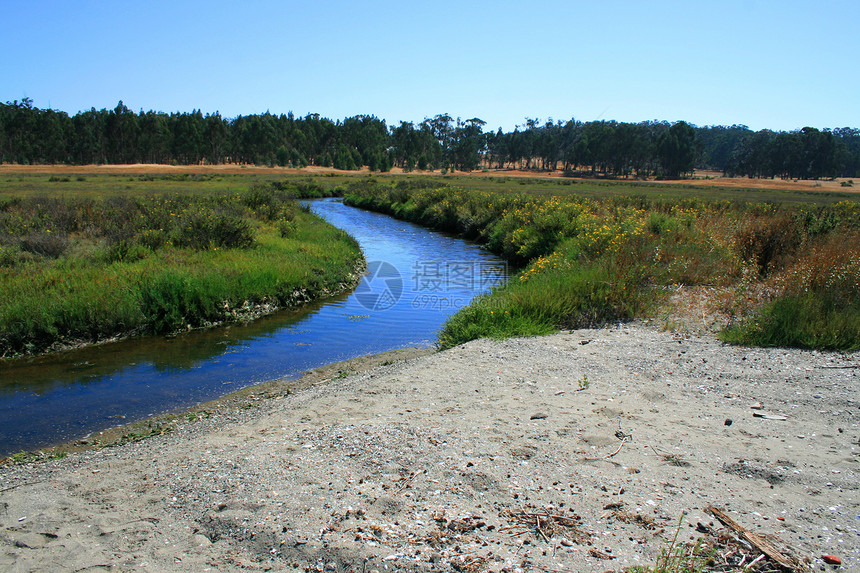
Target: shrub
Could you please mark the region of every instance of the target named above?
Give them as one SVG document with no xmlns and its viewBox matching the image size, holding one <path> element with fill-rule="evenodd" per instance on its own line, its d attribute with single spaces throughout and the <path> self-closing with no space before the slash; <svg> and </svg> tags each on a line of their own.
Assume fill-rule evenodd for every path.
<svg viewBox="0 0 860 573">
<path fill-rule="evenodd" d="M 153 251 L 160 249 L 167 241 L 167 233 L 161 229 L 146 229 L 137 234 L 137 241 L 142 245 Z"/>
<path fill-rule="evenodd" d="M 844 350 L 860 349 L 860 241 L 860 232 L 830 236 L 811 246 L 787 269 L 774 278 L 770 284 L 776 294 L 774 298 L 757 311 L 726 330 L 721 336 L 726 342 L 761 346 L 782 346 Z"/>
<path fill-rule="evenodd" d="M 10 268 L 34 258 L 33 254 L 21 250 L 18 246 L 9 245 L 5 246 L 0 244 L 0 267 L 6 267 Z"/>
<path fill-rule="evenodd" d="M 756 266 L 761 276 L 765 276 L 787 256 L 793 254 L 800 242 L 796 227 L 788 217 L 778 216 L 774 217 L 753 217 L 745 219 L 740 225 L 736 234 L 736 242 L 738 251 L 743 260 Z"/>
<path fill-rule="evenodd" d="M 278 221 L 278 228 L 279 234 L 281 238 L 288 238 L 294 234 L 296 230 L 296 224 L 292 221 L 284 220 Z"/>
<path fill-rule="evenodd" d="M 254 244 L 254 235 L 250 224 L 247 220 L 235 215 L 207 212 L 195 213 L 187 215 L 178 231 L 175 242 L 177 246 L 185 247 L 197 250 L 206 250 L 212 248 L 248 248 Z"/>
<path fill-rule="evenodd" d="M 62 233 L 53 233 L 49 231 L 32 233 L 20 241 L 20 247 L 22 251 L 28 252 L 52 259 L 58 258 L 64 254 L 69 246 L 69 241 L 66 235 Z"/>
<path fill-rule="evenodd" d="M 253 210 L 259 209 L 261 206 L 269 204 L 274 201 L 275 195 L 273 188 L 271 186 L 260 183 L 253 183 L 245 193 L 241 197 L 241 202 Z"/>
</svg>

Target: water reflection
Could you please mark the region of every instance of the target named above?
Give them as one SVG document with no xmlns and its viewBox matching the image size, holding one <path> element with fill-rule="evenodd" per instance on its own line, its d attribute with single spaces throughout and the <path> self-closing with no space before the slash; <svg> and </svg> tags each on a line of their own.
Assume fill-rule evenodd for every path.
<svg viewBox="0 0 860 573">
<path fill-rule="evenodd" d="M 314 210 L 358 239 L 370 264 L 368 273 L 355 293 L 334 297 L 295 311 L 280 312 L 247 324 L 186 333 L 170 338 L 156 337 L 141 338 L 67 352 L 60 355 L 7 362 L 0 366 L 0 454 L 38 447 L 82 436 L 111 426 L 213 399 L 244 387 L 272 379 L 299 377 L 305 371 L 329 363 L 390 349 L 431 345 L 446 317 L 503 278 L 506 270 L 499 260 L 475 245 L 377 214 L 346 207 L 336 200 L 313 201 Z"/>
<path fill-rule="evenodd" d="M 198 367 L 207 360 L 241 351 L 246 342 L 272 336 L 279 330 L 287 329 L 286 335 L 302 334 L 293 326 L 317 311 L 325 303 L 335 304 L 350 295 L 343 295 L 323 302 L 314 303 L 300 310 L 282 311 L 247 324 L 232 325 L 168 337 L 144 337 L 75 350 L 56 356 L 26 358 L 4 362 L 0 376 L 0 398 L 24 391 L 39 395 L 53 390 L 58 387 L 98 382 L 102 379 L 134 368 L 140 364 L 148 364 L 156 374 L 171 374 Z"/>
</svg>

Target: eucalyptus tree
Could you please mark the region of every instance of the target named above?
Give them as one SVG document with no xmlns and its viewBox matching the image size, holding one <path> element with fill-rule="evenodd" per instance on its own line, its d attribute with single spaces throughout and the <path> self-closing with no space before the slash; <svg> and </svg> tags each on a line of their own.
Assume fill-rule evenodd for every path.
<svg viewBox="0 0 860 573">
<path fill-rule="evenodd" d="M 480 164 L 486 149 L 483 134 L 483 127 L 487 123 L 477 117 L 462 121 L 458 118 L 452 134 L 449 152 L 449 159 L 451 164 L 461 171 L 470 171 L 478 168 Z"/>
<path fill-rule="evenodd" d="M 657 143 L 657 149 L 662 175 L 667 178 L 678 178 L 683 174 L 692 173 L 698 153 L 696 143 L 696 132 L 690 125 L 683 121 L 678 121 L 670 127 L 668 131 L 662 134 Z"/>
</svg>

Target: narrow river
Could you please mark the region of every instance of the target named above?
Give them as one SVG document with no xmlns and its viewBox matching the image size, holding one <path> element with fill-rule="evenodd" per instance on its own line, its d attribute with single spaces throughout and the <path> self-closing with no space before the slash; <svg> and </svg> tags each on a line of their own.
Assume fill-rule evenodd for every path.
<svg viewBox="0 0 860 573">
<path fill-rule="evenodd" d="M 506 279 L 505 263 L 476 245 L 381 215 L 348 207 L 338 200 L 311 201 L 312 210 L 359 240 L 368 262 L 368 273 L 354 292 L 325 300 L 296 311 L 283 311 L 251 323 L 182 334 L 174 337 L 145 337 L 45 357 L 12 361 L 0 365 L 0 455 L 47 446 L 81 437 L 100 430 L 211 400 L 248 386 L 270 380 L 300 377 L 303 372 L 329 363 L 400 348 L 432 345 L 445 319 L 479 293 Z"/>
</svg>

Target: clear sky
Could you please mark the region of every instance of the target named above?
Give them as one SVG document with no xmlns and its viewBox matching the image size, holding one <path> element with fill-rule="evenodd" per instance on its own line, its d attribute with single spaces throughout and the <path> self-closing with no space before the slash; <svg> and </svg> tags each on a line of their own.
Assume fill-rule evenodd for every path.
<svg viewBox="0 0 860 573">
<path fill-rule="evenodd" d="M 377 115 L 392 125 L 445 113 L 465 119 L 477 117 L 487 122 L 485 129 L 511 130 L 528 118 L 592 121 L 684 120 L 700 126 L 742 124 L 754 129 L 794 130 L 803 127 L 860 127 L 860 0 L 684 0 L 457 1 L 263 0 L 117 0 L 0 0 L 0 101 L 32 99 L 35 106 L 69 112 L 115 107 L 120 99 L 133 111 L 189 112 L 196 109 L 230 118 L 255 113 L 315 113 L 336 120 L 359 114 Z"/>
</svg>

